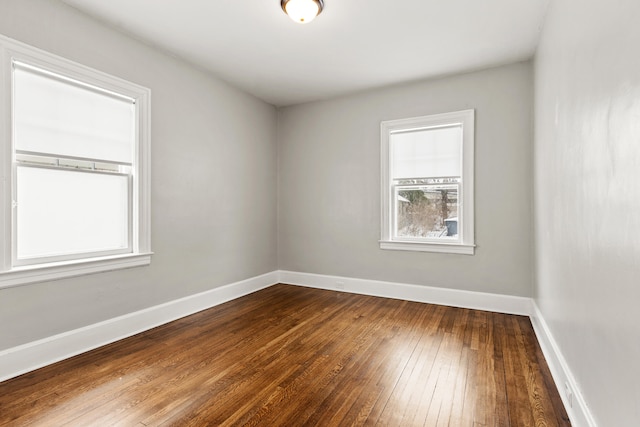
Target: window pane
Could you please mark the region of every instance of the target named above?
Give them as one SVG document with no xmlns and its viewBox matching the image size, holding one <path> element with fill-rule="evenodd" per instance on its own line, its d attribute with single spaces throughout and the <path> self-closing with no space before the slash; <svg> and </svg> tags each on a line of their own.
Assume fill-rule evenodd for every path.
<svg viewBox="0 0 640 427">
<path fill-rule="evenodd" d="M 396 179 L 416 177 L 456 177 L 461 175 L 462 143 L 462 125 L 449 127 L 424 129 L 414 131 L 391 133 L 390 138 L 392 161 L 392 179 Z"/>
<path fill-rule="evenodd" d="M 128 248 L 128 207 L 129 193 L 128 177 L 124 176 L 17 166 L 17 255 L 19 259 L 62 255 L 74 253 L 106 251 Z"/>
<path fill-rule="evenodd" d="M 396 207 L 396 219 L 397 223 L 396 232 L 397 237 L 444 239 L 458 239 L 458 218 L 459 214 L 458 193 L 458 185 L 433 185 L 431 186 L 395 187 Z"/>
<path fill-rule="evenodd" d="M 14 110 L 15 148 L 19 150 L 58 154 L 68 156 L 98 159 L 131 164 L 135 138 L 135 110 L 132 101 L 119 98 L 49 76 L 16 64 L 14 71 Z"/>
</svg>

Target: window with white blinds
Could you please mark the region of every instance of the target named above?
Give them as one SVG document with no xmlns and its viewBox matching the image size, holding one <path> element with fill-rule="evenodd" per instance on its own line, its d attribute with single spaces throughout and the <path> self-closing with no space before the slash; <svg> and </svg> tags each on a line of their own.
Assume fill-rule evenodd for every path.
<svg viewBox="0 0 640 427">
<path fill-rule="evenodd" d="M 45 70 L 18 62 L 13 63 L 13 125 L 16 166 L 14 216 L 16 244 L 14 264 L 21 265 L 43 262 L 132 252 L 131 235 L 131 203 L 132 159 L 135 146 L 135 104 L 133 99 L 102 90 Z M 114 168 L 99 168 L 110 163 Z"/>
<path fill-rule="evenodd" d="M 0 48 L 3 52 L 4 84 L 3 98 L 8 106 L 8 117 L 3 117 L 10 131 L 3 142 L 2 168 L 5 175 L 10 177 L 10 189 L 2 201 L 6 215 L 2 231 L 4 241 L 0 274 L 0 285 L 12 285 L 97 271 L 148 264 L 150 260 L 149 235 L 149 90 L 139 86 L 5 38 L 0 38 Z M 83 263 L 82 272 L 73 268 L 76 263 Z M 33 274 L 34 268 L 52 271 Z"/>
<path fill-rule="evenodd" d="M 383 187 L 382 192 L 382 236 L 380 244 L 382 249 L 394 249 L 462 253 L 473 253 L 473 138 L 474 110 L 459 112 L 382 122 L 381 126 Z"/>
</svg>

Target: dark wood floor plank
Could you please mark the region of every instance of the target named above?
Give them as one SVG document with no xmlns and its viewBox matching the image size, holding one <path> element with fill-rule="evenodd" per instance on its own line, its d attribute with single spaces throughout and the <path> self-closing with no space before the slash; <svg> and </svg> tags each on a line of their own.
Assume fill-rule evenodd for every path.
<svg viewBox="0 0 640 427">
<path fill-rule="evenodd" d="M 349 396 L 351 386 L 357 367 L 361 365 L 368 355 L 378 351 L 373 345 L 377 336 L 385 336 L 390 330 L 383 325 L 388 324 L 389 318 L 400 307 L 386 300 L 379 308 L 372 316 L 363 317 L 361 322 L 352 324 L 352 329 L 358 333 L 351 339 L 345 337 L 345 342 L 352 342 L 337 354 L 338 362 L 327 382 L 323 382 L 323 386 L 309 397 L 306 401 L 302 412 L 305 425 L 330 425 L 328 418 L 333 416 L 333 410 L 342 405 Z M 370 322 L 371 318 L 379 319 L 379 322 Z M 402 306 L 407 304 L 403 301 Z"/>
<path fill-rule="evenodd" d="M 494 357 L 493 382 L 496 388 L 495 418 L 496 422 L 495 425 L 501 427 L 509 427 L 511 424 L 509 420 L 509 413 L 506 388 L 506 378 L 504 356 L 504 342 L 503 337 L 505 336 L 507 327 L 505 320 L 508 316 L 502 314 L 492 313 L 493 323 L 493 328 L 494 346 L 493 351 Z"/>
<path fill-rule="evenodd" d="M 533 330 L 530 319 L 523 317 L 518 317 L 517 320 L 520 325 L 520 329 L 528 336 L 528 340 L 527 352 L 532 352 L 527 356 L 533 356 L 538 363 L 539 372 L 542 376 L 543 382 L 542 386 L 548 393 L 548 397 L 553 408 L 551 412 L 562 415 L 561 420 L 556 420 L 560 426 L 566 426 L 570 425 L 569 420 L 564 408 L 560 395 L 552 391 L 556 389 L 552 376 L 541 349 L 534 335 L 531 331 Z"/>
<path fill-rule="evenodd" d="M 470 349 L 473 325 L 473 310 L 463 310 L 463 315 L 459 317 L 455 327 L 455 331 L 462 343 L 459 359 L 456 368 L 455 377 L 451 380 L 455 383 L 452 397 L 445 407 L 445 412 L 438 419 L 438 425 L 470 425 L 471 421 L 471 417 L 465 418 L 465 406 L 469 405 L 467 397 L 470 354 Z M 444 419 L 448 416 L 448 420 Z"/>
<path fill-rule="evenodd" d="M 466 345 L 465 338 L 469 324 L 469 310 L 457 310 L 457 314 L 452 333 L 452 338 L 454 342 L 454 348 L 451 355 L 451 362 L 444 387 L 438 387 L 438 395 L 434 401 L 435 404 L 439 399 L 436 427 L 440 426 L 459 425 L 451 422 L 457 412 L 461 414 L 463 401 L 464 391 L 466 384 L 465 380 L 468 360 L 465 350 Z M 429 408 L 426 425 L 429 425 L 429 414 L 436 414 L 435 405 Z"/>
<path fill-rule="evenodd" d="M 506 357 L 505 362 L 505 366 L 507 374 L 507 385 L 510 398 L 508 403 L 510 413 L 514 419 L 513 427 L 532 425 L 534 421 L 526 387 L 527 382 L 525 376 L 526 365 L 523 365 L 519 359 L 519 352 L 517 348 L 518 344 L 518 339 L 514 330 L 509 329 L 504 338 L 505 351 Z"/>
<path fill-rule="evenodd" d="M 342 346 L 337 346 L 335 342 L 329 342 L 325 341 L 326 334 L 319 325 L 326 323 L 323 319 L 316 319 L 312 328 L 316 333 L 312 334 L 300 333 L 297 338 L 295 345 L 284 350 L 288 353 L 294 352 L 303 356 L 305 361 L 321 358 L 323 369 L 317 373 L 322 377 L 332 378 L 335 371 L 335 364 L 331 363 L 337 357 L 342 361 L 341 366 L 345 365 L 345 361 L 350 359 L 359 353 L 355 348 L 367 351 L 360 346 L 369 342 L 366 337 L 367 323 L 360 320 L 369 313 L 356 305 L 344 307 L 341 311 L 347 315 L 332 319 L 336 328 L 335 332 L 344 339 L 354 343 L 354 348 L 349 349 Z M 244 421 L 241 416 L 236 419 L 241 420 L 240 424 L 247 422 L 251 424 L 272 415 L 281 415 L 288 418 L 295 411 L 295 407 L 285 396 L 293 396 L 292 387 L 299 387 L 302 380 L 299 375 L 289 377 L 279 383 L 276 392 L 258 406 L 262 409 L 262 413 L 253 415 L 249 418 L 255 421 Z M 270 411 L 275 402 L 286 403 L 287 411 Z M 237 411 L 236 415 L 240 415 L 244 412 L 250 415 L 250 411 Z M 303 381 L 303 385 L 309 385 L 312 381 Z M 228 419 L 235 422 L 236 417 Z M 304 372 L 304 368 L 299 371 Z"/>
<path fill-rule="evenodd" d="M 415 314 L 408 310 L 406 314 L 416 320 L 407 327 L 406 334 L 402 335 L 399 343 L 391 343 L 392 347 L 389 357 L 389 361 L 386 365 L 386 375 L 381 376 L 377 384 L 379 388 L 379 394 L 374 405 L 369 411 L 369 415 L 363 425 L 385 425 L 384 413 L 389 414 L 396 400 L 398 393 L 406 387 L 406 383 L 411 378 L 406 373 L 408 369 L 412 369 L 409 363 L 417 345 L 426 336 L 433 337 L 436 333 L 438 324 L 445 311 L 444 307 L 429 305 L 422 306 L 413 304 L 408 306 L 409 309 L 418 309 Z M 396 411 L 401 415 L 401 411 Z"/>
<path fill-rule="evenodd" d="M 523 317 L 282 285 L 278 285 L 4 382 L 0 384 L 0 426 L 120 425 L 125 426 L 327 426 L 364 425 L 413 426 L 569 426 L 568 419 L 528 319 Z"/>
<path fill-rule="evenodd" d="M 525 376 L 527 383 L 527 391 L 535 425 L 544 425 L 548 427 L 556 427 L 564 424 L 564 420 L 559 420 L 552 416 L 555 410 L 544 381 L 542 371 L 535 349 L 537 342 L 533 336 L 524 332 L 533 329 L 529 323 L 523 331 L 517 318 L 509 319 L 518 338 L 518 354 L 522 368 L 525 372 Z"/>
<path fill-rule="evenodd" d="M 390 390 L 396 384 L 397 380 L 413 350 L 414 344 L 415 331 L 407 327 L 402 316 L 397 316 L 397 313 L 410 314 L 418 323 L 424 316 L 414 310 L 415 306 L 408 302 L 401 310 L 388 317 L 388 323 L 382 327 L 390 332 L 382 335 L 380 340 L 374 344 L 373 351 L 370 351 L 365 360 L 358 364 L 356 377 L 358 380 L 352 393 L 354 397 L 353 402 L 349 402 L 348 412 L 343 418 L 343 424 L 351 424 L 357 419 L 361 420 L 359 424 L 363 422 L 363 414 L 367 412 L 367 419 L 373 408 L 372 404 L 378 401 L 381 397 L 385 398 L 384 389 Z"/>
<path fill-rule="evenodd" d="M 408 304 L 402 311 L 403 317 L 396 316 L 393 323 L 389 325 L 393 335 L 389 335 L 378 348 L 385 351 L 379 351 L 371 355 L 371 361 L 367 366 L 363 366 L 363 371 L 361 376 L 367 380 L 360 381 L 358 400 L 353 404 L 349 414 L 344 417 L 343 425 L 357 425 L 372 424 L 379 419 L 380 410 L 376 410 L 376 406 L 382 408 L 382 402 L 388 402 L 410 358 L 414 353 L 420 337 L 430 330 L 426 322 L 431 316 L 436 307 L 432 305 L 430 310 L 425 310 L 424 306 L 413 304 Z M 411 327 L 405 324 L 403 328 L 398 327 L 398 322 L 404 324 L 403 320 L 408 313 L 413 320 Z M 415 309 L 415 315 L 411 310 Z"/>
<path fill-rule="evenodd" d="M 240 403 L 247 404 L 243 398 L 243 394 L 252 395 L 252 390 L 261 386 L 265 376 L 263 372 L 271 370 L 275 373 L 278 368 L 273 365 L 279 360 L 287 361 L 287 355 L 296 351 L 286 347 L 293 342 L 297 336 L 304 336 L 305 331 L 312 330 L 312 335 L 325 333 L 322 329 L 314 326 L 330 321 L 341 309 L 342 305 L 336 304 L 329 310 L 323 310 L 306 313 L 297 313 L 294 323 L 286 330 L 278 330 L 276 338 L 272 337 L 274 327 L 281 322 L 275 320 L 269 325 L 265 325 L 262 334 L 271 337 L 258 347 L 250 346 L 239 348 L 231 354 L 233 358 L 223 364 L 234 364 L 238 359 L 237 354 L 247 354 L 244 362 L 233 365 L 230 373 L 224 376 L 224 381 L 216 381 L 213 387 L 208 389 L 208 395 L 217 395 L 216 406 L 210 405 L 205 410 L 196 405 L 192 405 L 192 416 L 196 421 L 208 412 L 215 411 L 214 421 L 220 423 L 230 419 L 234 413 L 241 410 Z M 151 424 L 158 421 L 152 418 L 144 421 Z"/>
<path fill-rule="evenodd" d="M 431 370 L 442 341 L 443 336 L 437 333 L 433 334 L 428 332 L 438 331 L 438 327 L 447 311 L 444 307 L 437 307 L 434 312 L 434 316 L 426 319 L 427 323 L 423 324 L 424 334 L 418 328 L 415 346 L 411 340 L 410 347 L 406 349 L 410 354 L 404 370 L 391 395 L 385 406 L 384 410 L 377 422 L 381 426 L 401 425 L 403 420 L 413 415 L 407 402 L 419 392 L 421 397 L 424 388 L 428 386 L 428 374 Z"/>
<path fill-rule="evenodd" d="M 495 388 L 493 382 L 493 351 L 494 347 L 490 313 L 482 312 L 478 312 L 478 319 L 476 372 L 473 385 L 475 389 L 474 398 L 473 421 L 475 425 L 493 425 L 493 413 L 495 410 Z"/>
</svg>

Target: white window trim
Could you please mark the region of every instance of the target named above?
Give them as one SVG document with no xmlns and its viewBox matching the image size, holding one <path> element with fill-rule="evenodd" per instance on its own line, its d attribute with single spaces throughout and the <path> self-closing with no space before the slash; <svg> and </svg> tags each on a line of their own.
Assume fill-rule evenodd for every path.
<svg viewBox="0 0 640 427">
<path fill-rule="evenodd" d="M 151 94 L 149 89 L 74 62 L 0 35 L 0 172 L 2 176 L 2 193 L 5 197 L 0 197 L 0 289 L 2 288 L 99 272 L 147 265 L 151 263 L 150 166 L 150 98 Z M 133 186 L 133 220 L 132 253 L 16 267 L 12 260 L 12 183 L 12 161 L 13 151 L 11 113 L 12 92 L 11 77 L 11 69 L 13 60 L 29 64 L 130 97 L 135 100 L 138 113 L 136 155 L 137 167 L 134 171 L 134 178 L 138 184 Z"/>
<path fill-rule="evenodd" d="M 470 109 L 461 111 L 381 122 L 381 238 L 379 242 L 381 249 L 432 252 L 473 255 L 475 252 L 474 233 L 474 124 L 475 111 Z M 450 242 L 425 239 L 402 239 L 393 237 L 393 212 L 391 170 L 389 137 L 392 132 L 406 130 L 444 126 L 452 124 L 462 124 L 463 134 L 462 187 L 459 207 L 460 211 L 462 237 L 460 242 Z"/>
</svg>

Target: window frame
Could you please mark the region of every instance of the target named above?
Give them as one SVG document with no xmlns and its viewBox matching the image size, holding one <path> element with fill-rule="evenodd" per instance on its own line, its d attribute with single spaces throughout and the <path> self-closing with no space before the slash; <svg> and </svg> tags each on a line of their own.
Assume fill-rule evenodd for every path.
<svg viewBox="0 0 640 427">
<path fill-rule="evenodd" d="M 3 178 L 0 202 L 0 288 L 8 287 L 105 271 L 147 265 L 151 263 L 150 166 L 150 89 L 141 86 L 0 35 L 0 129 L 0 172 Z M 15 156 L 12 123 L 12 104 L 13 100 L 12 79 L 14 62 L 30 65 L 103 90 L 131 98 L 135 102 L 136 138 L 132 167 L 131 216 L 131 251 L 126 253 L 104 254 L 90 254 L 86 257 L 48 261 L 34 264 L 16 262 L 16 243 L 13 224 L 17 166 Z"/>
<path fill-rule="evenodd" d="M 475 112 L 474 108 L 460 111 L 401 119 L 381 121 L 381 237 L 379 243 L 381 249 L 432 252 L 473 255 L 475 251 L 474 222 L 474 158 Z M 392 155 L 390 137 L 393 133 L 440 128 L 455 125 L 462 125 L 462 156 L 461 179 L 458 196 L 458 221 L 459 239 L 453 242 L 442 239 L 436 239 L 396 236 L 397 211 L 396 204 L 392 168 Z M 424 177 L 414 177 L 418 179 Z"/>
</svg>

